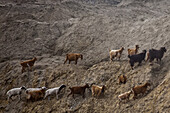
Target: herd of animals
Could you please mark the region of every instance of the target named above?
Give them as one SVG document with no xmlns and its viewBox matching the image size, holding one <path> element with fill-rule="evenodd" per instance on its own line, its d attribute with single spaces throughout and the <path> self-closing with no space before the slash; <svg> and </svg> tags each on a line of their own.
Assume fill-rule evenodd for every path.
<svg viewBox="0 0 170 113">
<path fill-rule="evenodd" d="M 62 84 L 61 86 L 49 89 L 45 88 L 47 87 L 35 88 L 27 88 L 24 86 L 23 86 L 19 88 L 15 88 L 11 89 L 7 92 L 8 100 L 12 99 L 12 96 L 19 95 L 19 100 L 21 99 L 21 95 L 23 92 L 24 91 L 26 95 L 26 99 L 27 101 L 31 100 L 32 101 L 36 101 L 41 99 L 45 99 L 48 97 L 49 100 L 51 96 L 51 95 L 55 95 L 58 100 L 58 95 L 60 94 L 61 90 L 67 88 L 65 87 L 67 86 Z M 136 45 L 135 48 L 128 49 L 128 56 L 131 69 L 134 69 L 134 64 L 137 63 L 139 64 L 137 65 L 141 65 L 142 61 L 146 61 L 152 62 L 155 59 L 160 62 L 163 56 L 166 51 L 166 47 L 162 47 L 158 50 L 154 49 L 150 49 L 148 52 L 145 50 L 144 50 L 140 53 L 138 53 L 139 45 Z M 73 99 L 75 94 L 79 94 L 82 95 L 83 98 L 85 98 L 85 94 L 86 88 L 90 91 L 93 97 L 97 97 L 97 98 L 104 94 L 106 87 L 105 85 L 101 86 L 99 86 L 93 83 L 91 84 L 86 83 L 84 86 L 79 86 L 69 87 L 70 91 L 70 92 L 67 97 L 71 95 L 72 95 Z M 147 92 L 147 87 L 151 85 L 151 84 L 149 81 L 145 83 L 144 84 L 135 86 L 131 88 L 131 90 L 117 96 L 121 103 L 122 100 L 129 100 L 130 95 L 133 94 L 134 94 L 133 99 L 136 99 L 138 94 L 145 94 L 146 90 Z M 69 65 L 71 61 L 75 61 L 75 63 L 76 65 L 79 58 L 83 59 L 83 55 L 78 53 L 68 53 L 70 54 L 66 54 L 66 58 L 64 62 L 64 65 L 69 59 Z M 32 59 L 27 61 L 25 61 L 20 63 L 22 67 L 21 73 L 22 71 L 22 73 L 26 71 L 26 69 L 31 70 L 34 65 L 34 64 L 37 59 L 36 57 Z M 121 49 L 115 50 L 109 50 L 110 60 L 111 61 L 113 61 L 114 58 L 117 58 L 119 60 L 120 60 L 124 47 L 119 48 Z M 125 75 L 120 75 L 119 77 L 118 75 L 119 84 L 123 83 L 125 84 L 127 79 Z M 146 56 L 146 60 L 145 59 Z"/>
</svg>

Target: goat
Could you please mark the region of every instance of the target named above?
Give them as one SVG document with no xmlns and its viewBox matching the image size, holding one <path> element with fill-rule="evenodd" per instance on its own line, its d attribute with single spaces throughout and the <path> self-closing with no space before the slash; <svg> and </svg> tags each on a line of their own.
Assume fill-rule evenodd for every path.
<svg viewBox="0 0 170 113">
<path fill-rule="evenodd" d="M 71 93 L 74 99 L 74 94 L 78 94 L 82 95 L 83 99 L 85 97 L 84 92 L 85 94 L 85 89 L 88 88 L 90 88 L 88 84 L 87 83 L 83 86 L 81 86 L 69 87 L 70 91 L 71 89 L 70 95 L 69 93 L 67 97 L 71 95 Z"/>
<path fill-rule="evenodd" d="M 132 94 L 132 90 L 130 91 L 129 91 L 119 95 L 118 98 L 120 101 L 121 102 L 123 100 L 129 100 L 130 95 Z"/>
<path fill-rule="evenodd" d="M 132 70 L 135 62 L 136 62 L 140 63 L 138 64 L 139 66 L 144 59 L 145 61 L 146 51 L 147 50 L 143 50 L 142 53 L 137 54 L 135 55 L 131 55 L 133 56 L 128 55 L 128 58 L 130 58 L 129 62 L 131 66 Z"/>
<path fill-rule="evenodd" d="M 103 93 L 104 94 L 106 87 L 105 85 L 102 86 L 92 85 L 91 84 L 92 96 L 97 96 L 98 97 Z"/>
<path fill-rule="evenodd" d="M 135 45 L 135 49 L 128 49 L 128 55 L 131 55 L 129 56 L 134 55 L 138 53 L 139 45 Z"/>
<path fill-rule="evenodd" d="M 11 89 L 7 92 L 8 98 L 8 100 L 12 99 L 12 96 L 19 95 L 19 102 L 21 99 L 21 95 L 23 90 L 26 90 L 26 88 L 27 87 L 23 86 L 19 88 L 15 88 Z"/>
<path fill-rule="evenodd" d="M 25 61 L 20 63 L 22 67 L 21 73 L 22 71 L 22 74 L 25 70 L 25 69 L 30 67 L 30 70 L 32 70 L 32 66 L 33 67 L 35 62 L 37 59 L 35 56 L 33 59 Z"/>
<path fill-rule="evenodd" d="M 132 88 L 132 90 L 134 94 L 133 100 L 134 98 L 135 100 L 137 95 L 142 93 L 143 94 L 146 92 L 147 88 L 147 87 L 151 85 L 149 82 L 144 83 L 146 84 L 136 86 Z"/>
<path fill-rule="evenodd" d="M 121 49 L 115 50 L 109 50 L 110 57 L 110 61 L 114 61 L 113 60 L 115 57 L 119 59 L 120 60 L 121 55 L 124 49 L 124 47 L 119 48 Z"/>
<path fill-rule="evenodd" d="M 162 57 L 163 57 L 165 52 L 167 51 L 165 47 L 162 47 L 158 50 L 154 49 L 150 49 L 148 54 L 147 55 L 147 62 L 149 59 L 149 62 L 152 62 L 156 57 L 157 63 L 159 59 L 161 62 Z"/>
<path fill-rule="evenodd" d="M 50 94 L 51 95 L 55 94 L 57 99 L 58 99 L 58 95 L 62 89 L 66 87 L 66 85 L 61 85 L 60 87 L 52 88 L 47 90 L 45 93 L 44 99 L 47 97 L 49 97 L 48 99 L 50 100 Z"/>
<path fill-rule="evenodd" d="M 34 101 L 35 100 L 36 101 L 43 98 L 45 94 L 46 88 L 44 87 L 39 90 L 35 90 L 29 91 L 28 90 L 26 91 L 27 97 L 26 96 L 27 101 L 30 100 Z"/>
<path fill-rule="evenodd" d="M 42 88 L 29 88 L 25 91 L 33 91 L 40 90 Z"/>
<path fill-rule="evenodd" d="M 25 90 L 29 92 L 30 91 L 36 91 L 47 87 L 40 87 L 38 88 L 28 88 Z"/>
<path fill-rule="evenodd" d="M 83 55 L 78 53 L 68 53 L 70 54 L 66 54 L 66 58 L 64 62 L 64 65 L 67 61 L 68 59 L 69 61 L 69 65 L 71 61 L 75 61 L 75 63 L 76 65 L 78 60 L 80 57 L 82 61 L 83 57 Z"/>
<path fill-rule="evenodd" d="M 124 83 L 125 84 L 127 80 L 127 77 L 124 75 L 120 75 L 118 76 L 119 82 L 119 84 Z"/>
</svg>

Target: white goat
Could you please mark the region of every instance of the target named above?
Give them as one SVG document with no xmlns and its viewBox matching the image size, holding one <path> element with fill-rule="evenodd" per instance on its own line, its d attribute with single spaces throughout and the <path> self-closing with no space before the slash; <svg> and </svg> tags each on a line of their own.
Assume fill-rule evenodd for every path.
<svg viewBox="0 0 170 113">
<path fill-rule="evenodd" d="M 118 97 L 120 101 L 127 99 L 129 100 L 130 94 L 132 94 L 132 90 L 130 91 L 129 91 L 119 95 Z"/>
<path fill-rule="evenodd" d="M 59 87 L 57 87 L 49 89 L 45 92 L 44 100 L 47 96 L 49 101 L 50 99 L 50 95 L 51 95 L 55 94 L 57 99 L 58 99 L 58 94 L 60 93 L 61 89 L 65 88 L 66 86 L 67 85 L 62 85 Z"/>
<path fill-rule="evenodd" d="M 114 61 L 113 60 L 115 57 L 120 60 L 121 55 L 124 49 L 124 47 L 119 48 L 121 49 L 115 50 L 109 50 L 110 60 L 110 61 Z"/>
<path fill-rule="evenodd" d="M 9 101 L 11 97 L 17 95 L 19 95 L 19 102 L 21 100 L 21 96 L 22 90 L 26 90 L 25 86 L 23 86 L 19 88 L 14 88 L 9 90 L 7 93 L 8 97 L 8 99 Z"/>
<path fill-rule="evenodd" d="M 27 90 L 28 92 L 31 91 L 35 91 L 43 89 L 46 89 L 46 87 L 42 87 L 38 88 L 27 88 L 26 92 Z"/>
</svg>

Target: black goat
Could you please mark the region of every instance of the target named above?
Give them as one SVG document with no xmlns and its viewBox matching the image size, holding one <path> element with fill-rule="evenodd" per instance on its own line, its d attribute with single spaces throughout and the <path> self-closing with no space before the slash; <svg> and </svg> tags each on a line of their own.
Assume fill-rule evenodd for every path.
<svg viewBox="0 0 170 113">
<path fill-rule="evenodd" d="M 128 58 L 130 58 L 129 62 L 131 66 L 132 70 L 135 62 L 136 62 L 140 63 L 138 64 L 139 66 L 144 59 L 145 61 L 146 51 L 147 50 L 143 50 L 142 53 L 137 54 L 135 55 L 131 55 L 133 56 L 128 55 Z"/>
<path fill-rule="evenodd" d="M 157 61 L 160 60 L 160 62 L 165 52 L 167 51 L 165 47 L 161 47 L 160 50 L 152 49 L 149 50 L 149 52 L 147 60 L 149 60 L 149 62 L 151 62 L 156 58 Z"/>
</svg>

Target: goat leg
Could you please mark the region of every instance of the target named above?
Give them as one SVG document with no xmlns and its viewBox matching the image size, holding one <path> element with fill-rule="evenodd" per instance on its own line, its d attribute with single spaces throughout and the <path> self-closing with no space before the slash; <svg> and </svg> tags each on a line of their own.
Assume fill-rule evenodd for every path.
<svg viewBox="0 0 170 113">
<path fill-rule="evenodd" d="M 75 64 L 77 64 L 77 60 L 75 60 Z"/>
<path fill-rule="evenodd" d="M 67 56 L 64 63 L 65 64 L 67 62 L 68 58 Z"/>
<path fill-rule="evenodd" d="M 56 94 L 56 97 L 58 101 L 58 94 Z"/>
<path fill-rule="evenodd" d="M 25 72 L 25 67 L 22 67 L 22 72 L 21 70 L 22 73 Z"/>
<path fill-rule="evenodd" d="M 50 100 L 50 96 L 48 96 L 48 100 Z"/>
<path fill-rule="evenodd" d="M 69 97 L 72 93 L 71 91 L 70 94 L 69 93 L 67 97 Z"/>
<path fill-rule="evenodd" d="M 85 97 L 84 92 L 82 96 L 84 99 Z"/>
<path fill-rule="evenodd" d="M 30 66 L 30 71 L 32 71 L 32 66 Z"/>
<path fill-rule="evenodd" d="M 75 100 L 74 96 L 74 93 L 73 92 L 72 96 Z"/>
<path fill-rule="evenodd" d="M 139 62 L 138 65 L 139 67 L 141 64 L 141 62 Z"/>
</svg>

